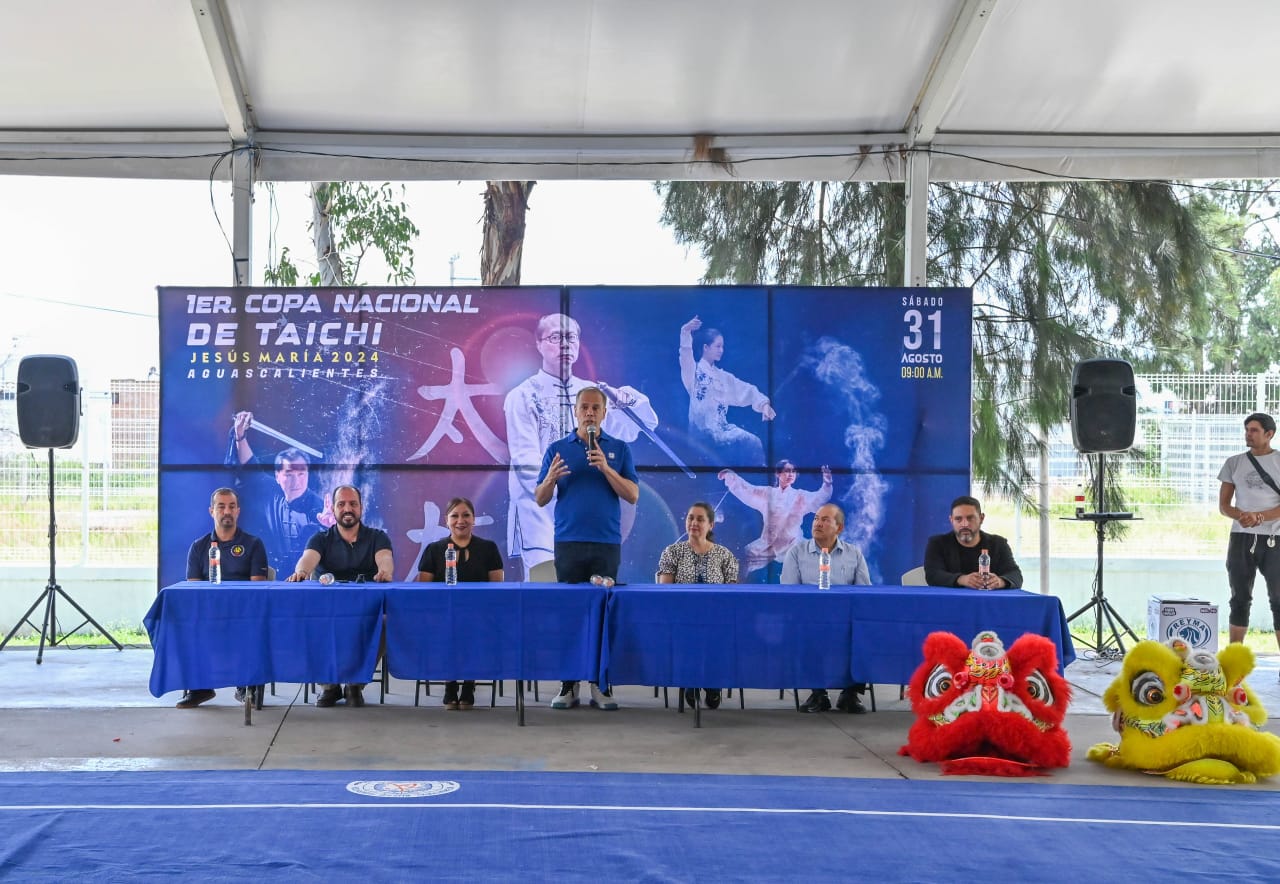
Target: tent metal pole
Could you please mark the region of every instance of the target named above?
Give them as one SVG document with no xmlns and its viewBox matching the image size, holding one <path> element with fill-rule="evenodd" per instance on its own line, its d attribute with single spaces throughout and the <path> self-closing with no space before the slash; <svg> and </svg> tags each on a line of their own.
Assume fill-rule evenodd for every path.
<svg viewBox="0 0 1280 884">
<path fill-rule="evenodd" d="M 926 286 L 926 260 L 929 180 L 929 155 L 927 151 L 917 150 L 909 154 L 907 162 L 906 189 L 906 223 L 904 253 L 904 286 Z"/>
<path fill-rule="evenodd" d="M 250 149 L 237 151 L 232 157 L 233 223 L 232 239 L 234 268 L 233 275 L 233 285 L 248 286 L 252 284 L 253 269 L 252 252 L 252 216 L 254 184 L 254 167 L 256 152 Z"/>
</svg>

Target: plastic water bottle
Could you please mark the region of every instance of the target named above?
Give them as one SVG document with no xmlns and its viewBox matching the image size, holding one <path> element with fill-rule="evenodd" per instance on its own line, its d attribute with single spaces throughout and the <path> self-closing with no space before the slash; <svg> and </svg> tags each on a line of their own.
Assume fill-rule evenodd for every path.
<svg viewBox="0 0 1280 884">
<path fill-rule="evenodd" d="M 320 574 L 317 579 L 320 584 L 325 586 L 332 585 L 335 581 L 335 576 L 331 573 L 326 572 Z"/>
<path fill-rule="evenodd" d="M 991 558 L 987 549 L 982 549 L 978 559 L 978 570 L 981 577 L 982 584 L 982 588 L 986 589 L 990 579 L 991 563 Z"/>
<path fill-rule="evenodd" d="M 829 590 L 831 586 L 831 555 L 828 549 L 824 548 L 820 550 L 818 560 L 818 590 Z"/>
<path fill-rule="evenodd" d="M 214 584 L 221 584 L 222 578 L 220 560 L 220 551 L 217 542 L 211 542 L 209 549 L 209 564 L 208 571 L 209 581 Z"/>
<path fill-rule="evenodd" d="M 448 585 L 457 585 L 457 550 L 451 542 L 445 552 L 445 583 Z"/>
<path fill-rule="evenodd" d="M 1077 519 L 1083 518 L 1085 513 L 1085 496 L 1082 484 L 1078 484 L 1075 496 L 1075 514 Z"/>
</svg>

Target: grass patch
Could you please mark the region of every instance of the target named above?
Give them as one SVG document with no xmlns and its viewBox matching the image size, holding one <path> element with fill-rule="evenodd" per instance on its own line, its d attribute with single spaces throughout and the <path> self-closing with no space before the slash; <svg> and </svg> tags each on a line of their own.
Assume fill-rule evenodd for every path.
<svg viewBox="0 0 1280 884">
<path fill-rule="evenodd" d="M 112 647 L 111 641 L 105 636 L 90 627 L 70 634 L 62 633 L 56 634 L 56 641 L 70 647 Z M 114 638 L 123 645 L 130 647 L 150 647 L 150 639 L 146 632 L 135 624 L 107 624 L 106 627 Z M 10 641 L 7 648 L 38 647 L 40 640 L 40 634 L 33 630 L 27 633 L 15 635 Z M 45 646 L 49 647 L 52 643 L 46 639 Z"/>
<path fill-rule="evenodd" d="M 1180 503 L 1165 501 L 1167 496 L 1155 490 L 1141 490 L 1127 499 L 1126 507 L 1143 521 L 1117 521 L 1108 525 L 1109 556 L 1116 558 L 1207 558 L 1221 560 L 1225 553 L 1231 523 L 1218 514 L 1215 503 Z M 987 516 L 983 529 L 1016 541 L 1018 556 L 1038 555 L 1042 527 L 1047 528 L 1051 555 L 1093 557 L 1096 553 L 1096 535 L 1092 524 L 1073 520 L 1074 504 L 1070 489 L 1058 488 L 1051 494 L 1047 522 L 1042 526 L 1036 513 L 1015 506 L 1011 501 L 991 494 L 983 503 Z M 945 521 L 937 530 L 946 530 Z"/>
</svg>

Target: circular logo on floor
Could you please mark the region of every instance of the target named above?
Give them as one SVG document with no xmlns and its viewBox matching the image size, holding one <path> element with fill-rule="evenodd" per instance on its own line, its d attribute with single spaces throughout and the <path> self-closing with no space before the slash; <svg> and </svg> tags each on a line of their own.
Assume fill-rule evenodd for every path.
<svg viewBox="0 0 1280 884">
<path fill-rule="evenodd" d="M 353 781 L 346 786 L 347 790 L 356 794 L 374 797 L 391 798 L 432 797 L 451 793 L 460 789 L 460 784 L 454 781 L 431 781 L 409 782 L 379 781 Z"/>
</svg>

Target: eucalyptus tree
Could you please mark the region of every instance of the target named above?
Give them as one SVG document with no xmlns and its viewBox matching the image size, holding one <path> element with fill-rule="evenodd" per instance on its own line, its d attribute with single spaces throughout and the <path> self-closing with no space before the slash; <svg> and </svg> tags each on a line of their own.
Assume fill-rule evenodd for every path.
<svg viewBox="0 0 1280 884">
<path fill-rule="evenodd" d="M 390 183 L 372 184 L 365 182 L 314 182 L 309 193 L 313 217 L 308 224 L 314 249 L 316 270 L 303 276 L 288 248 L 283 248 L 278 256 L 271 255 L 264 275 L 269 285 L 345 286 L 362 284 L 361 273 L 366 259 L 372 252 L 380 255 L 387 269 L 386 282 L 402 285 L 414 282 L 414 240 L 420 232 L 410 218 L 402 184 L 397 188 Z"/>
<path fill-rule="evenodd" d="M 1215 248 L 1222 270 L 1209 292 L 1209 326 L 1184 359 L 1174 365 L 1198 371 L 1261 373 L 1280 363 L 1280 244 L 1275 233 L 1280 219 L 1280 181 L 1243 181 L 1227 180 L 1195 186 L 1203 198 L 1201 227 Z"/>
<path fill-rule="evenodd" d="M 362 284 L 361 270 L 365 257 L 374 251 L 380 254 L 388 270 L 387 283 L 406 285 L 414 282 L 414 241 L 420 232 L 411 220 L 402 185 L 397 189 L 389 183 L 374 185 L 364 182 L 313 182 L 309 194 L 313 216 L 308 224 L 312 240 L 316 270 L 304 275 L 287 247 L 272 255 L 265 271 L 265 280 L 272 285 L 312 285 L 335 286 Z M 487 181 L 483 197 L 481 274 L 484 285 L 519 285 L 520 279 L 526 214 L 534 181 Z"/>
<path fill-rule="evenodd" d="M 1029 483 L 1028 453 L 1068 414 L 1071 370 L 1078 360 L 1105 355 L 1125 355 L 1138 345 L 1149 351 L 1182 350 L 1207 326 L 1206 293 L 1217 271 L 1213 250 L 1196 223 L 1203 197 L 1194 192 L 1182 199 L 1166 183 L 1061 181 L 1042 183 L 984 182 L 931 185 L 928 223 L 927 278 L 929 285 L 973 287 L 973 473 L 984 486 L 1020 496 Z M 851 182 L 657 182 L 664 204 L 662 219 L 682 244 L 699 249 L 707 262 L 706 283 L 900 286 L 903 282 L 904 190 L 900 184 Z"/>
<path fill-rule="evenodd" d="M 536 181 L 487 181 L 484 198 L 481 257 L 481 277 L 483 285 L 518 285 L 520 281 L 526 218 L 530 195 Z"/>
</svg>

